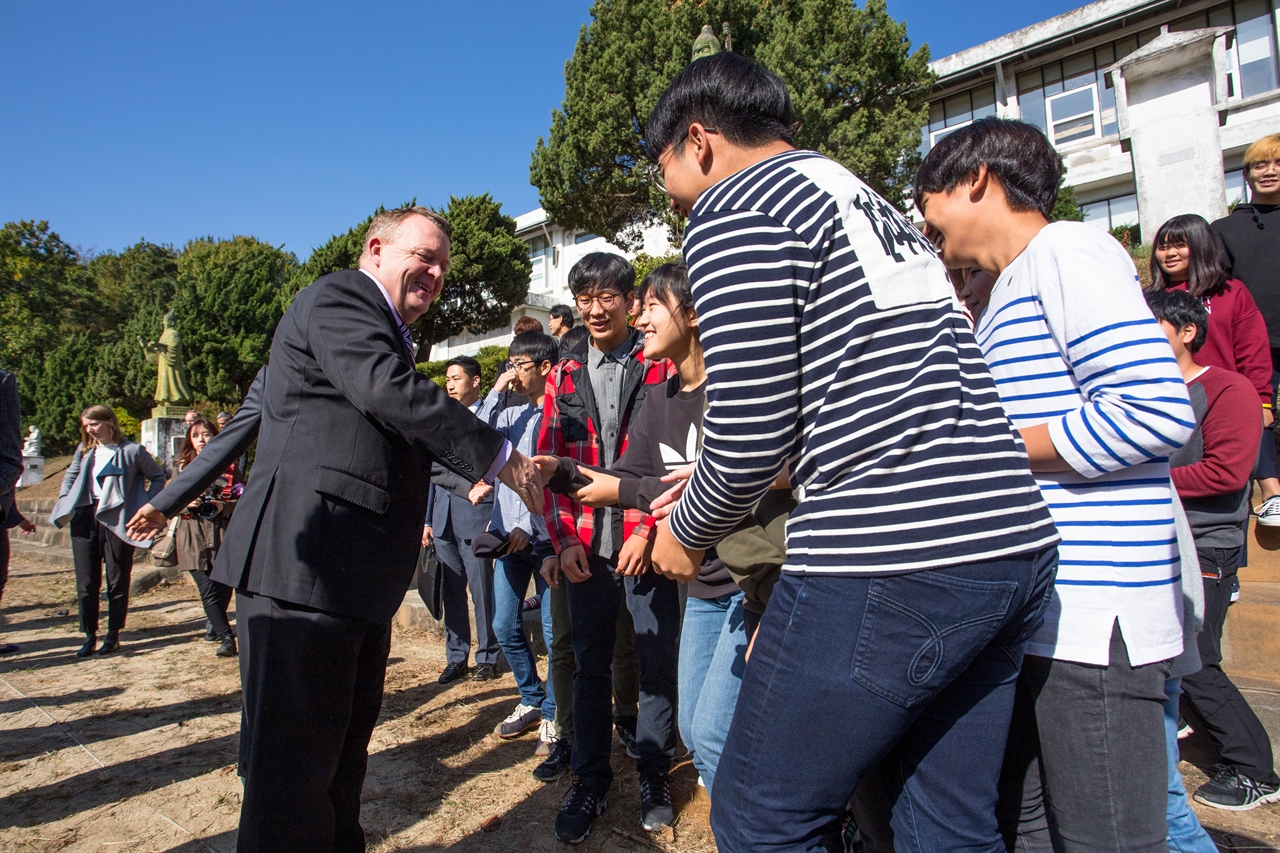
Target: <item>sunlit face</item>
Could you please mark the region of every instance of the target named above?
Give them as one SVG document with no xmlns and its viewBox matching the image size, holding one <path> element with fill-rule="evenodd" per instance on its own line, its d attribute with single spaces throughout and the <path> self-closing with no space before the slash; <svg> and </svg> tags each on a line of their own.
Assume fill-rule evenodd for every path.
<svg viewBox="0 0 1280 853">
<path fill-rule="evenodd" d="M 188 411 L 184 417 L 184 422 L 188 427 L 195 423 L 199 418 L 199 413 L 195 411 Z"/>
<path fill-rule="evenodd" d="M 688 352 L 693 337 L 692 326 L 688 321 L 682 323 L 675 310 L 651 294 L 646 294 L 636 326 L 644 334 L 644 356 L 650 360 L 670 359 L 677 362 L 683 359 Z"/>
<path fill-rule="evenodd" d="M 1190 270 L 1190 249 L 1185 242 L 1168 241 L 1155 249 L 1157 260 L 1164 273 L 1173 281 L 1182 281 L 1189 278 Z"/>
<path fill-rule="evenodd" d="M 1256 196 L 1274 197 L 1280 194 L 1280 159 L 1271 159 L 1253 163 L 1246 171 L 1246 178 L 1251 187 L 1256 200 Z"/>
<path fill-rule="evenodd" d="M 562 336 L 567 330 L 567 328 L 561 319 L 556 316 L 549 317 L 548 328 L 551 335 L 558 337 Z"/>
<path fill-rule="evenodd" d="M 1193 324 L 1188 324 L 1180 329 L 1169 322 L 1162 319 L 1157 321 L 1170 343 L 1176 356 L 1182 356 L 1196 336 L 1198 328 Z"/>
<path fill-rule="evenodd" d="M 627 333 L 627 313 L 633 302 L 630 294 L 625 295 L 615 288 L 596 285 L 592 285 L 575 297 L 575 302 L 581 318 L 588 329 L 590 335 L 600 348 L 611 350 L 621 343 Z"/>
<path fill-rule="evenodd" d="M 389 241 L 372 240 L 367 248 L 376 276 L 386 289 L 401 318 L 406 324 L 411 323 L 427 312 L 432 302 L 442 290 L 444 274 L 448 271 L 450 244 L 448 238 L 433 222 L 420 215 L 411 215 L 406 218 Z"/>
<path fill-rule="evenodd" d="M 213 436 L 209 429 L 203 425 L 197 425 L 191 428 L 189 435 L 189 439 L 196 454 L 200 453 Z"/>
<path fill-rule="evenodd" d="M 959 297 L 976 321 L 981 315 L 989 303 L 990 294 L 996 280 L 994 276 L 975 266 L 962 271 L 963 284 L 959 293 Z"/>
<path fill-rule="evenodd" d="M 101 444 L 105 444 L 110 442 L 112 437 L 112 425 L 109 421 L 93 420 L 86 418 L 82 418 L 81 423 L 86 433 L 97 442 Z"/>
<path fill-rule="evenodd" d="M 459 365 L 450 365 L 446 372 L 446 392 L 450 397 L 467 406 L 471 405 L 479 398 L 480 376 L 472 377 Z"/>
<path fill-rule="evenodd" d="M 924 193 L 921 201 L 929 239 L 939 251 L 946 266 L 951 269 L 976 267 L 976 247 L 970 235 L 974 229 L 975 207 L 968 199 L 968 186 L 963 184 L 948 192 Z"/>
<path fill-rule="evenodd" d="M 548 360 L 539 363 L 527 356 L 516 356 L 511 362 L 515 375 L 512 385 L 512 390 L 517 394 L 529 396 L 540 396 L 545 388 L 545 378 L 551 370 L 551 364 Z"/>
</svg>

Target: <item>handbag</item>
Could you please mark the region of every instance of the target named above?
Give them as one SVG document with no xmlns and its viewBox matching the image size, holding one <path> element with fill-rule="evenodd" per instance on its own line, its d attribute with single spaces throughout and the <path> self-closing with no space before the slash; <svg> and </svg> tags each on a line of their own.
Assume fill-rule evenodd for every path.
<svg viewBox="0 0 1280 853">
<path fill-rule="evenodd" d="M 164 531 L 155 538 L 150 550 L 153 564 L 158 567 L 167 568 L 176 567 L 178 563 L 175 530 L 178 519 L 176 515 L 169 523 Z"/>
<path fill-rule="evenodd" d="M 443 618 L 443 571 L 433 543 L 421 548 L 418 561 L 418 591 L 431 616 L 438 621 Z"/>
</svg>

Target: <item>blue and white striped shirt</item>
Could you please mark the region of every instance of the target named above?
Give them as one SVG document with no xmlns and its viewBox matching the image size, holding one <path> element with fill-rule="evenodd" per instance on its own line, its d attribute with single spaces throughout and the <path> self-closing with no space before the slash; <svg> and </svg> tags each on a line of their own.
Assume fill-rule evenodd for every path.
<svg viewBox="0 0 1280 853">
<path fill-rule="evenodd" d="M 1048 422 L 1052 443 L 1074 471 L 1036 476 L 1063 539 L 1053 603 L 1044 625 L 1028 646 L 1027 653 L 1090 664 L 1107 664 L 1112 625 L 1118 618 L 1132 665 L 1174 658 L 1182 649 L 1180 565 L 1173 516 L 1168 454 L 1188 440 L 1196 424 L 1184 382 L 1167 340 L 1145 303 L 1131 258 L 1111 236 L 1083 223 L 1059 222 L 1045 227 L 998 279 L 975 332 L 1009 417 L 1020 428 Z"/>
<path fill-rule="evenodd" d="M 688 224 L 684 246 L 706 359 L 708 385 L 703 447 L 692 480 L 669 520 L 671 531 L 687 547 L 712 546 L 750 511 L 786 463 L 801 497 L 789 523 L 786 571 L 845 575 L 908 572 L 1025 553 L 1053 545 L 1059 540 L 946 273 L 930 245 L 896 210 L 843 167 L 811 151 L 777 154 L 722 181 L 700 196 Z"/>
</svg>

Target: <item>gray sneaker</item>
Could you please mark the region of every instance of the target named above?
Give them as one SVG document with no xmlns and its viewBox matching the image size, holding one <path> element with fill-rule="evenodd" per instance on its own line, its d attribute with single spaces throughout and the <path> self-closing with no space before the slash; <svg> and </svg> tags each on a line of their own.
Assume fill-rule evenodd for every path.
<svg viewBox="0 0 1280 853">
<path fill-rule="evenodd" d="M 513 739 L 538 726 L 541 720 L 541 712 L 540 708 L 520 703 L 507 718 L 494 729 L 494 734 L 503 739 Z"/>
</svg>

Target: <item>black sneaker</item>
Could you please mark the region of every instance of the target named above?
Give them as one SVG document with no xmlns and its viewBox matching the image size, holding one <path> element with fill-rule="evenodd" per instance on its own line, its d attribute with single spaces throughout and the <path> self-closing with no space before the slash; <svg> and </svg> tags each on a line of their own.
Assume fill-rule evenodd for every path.
<svg viewBox="0 0 1280 853">
<path fill-rule="evenodd" d="M 607 798 L 592 791 L 582 781 L 576 781 L 573 786 L 565 804 L 558 813 L 555 824 L 555 833 L 559 841 L 571 844 L 577 844 L 583 841 L 589 834 L 593 821 L 603 813 L 607 806 Z"/>
<path fill-rule="evenodd" d="M 641 824 L 646 831 L 655 831 L 674 823 L 674 812 L 670 796 L 668 775 L 641 774 L 640 779 L 641 805 Z"/>
<path fill-rule="evenodd" d="M 553 782 L 563 777 L 569 770 L 571 761 L 572 745 L 566 743 L 561 739 L 551 744 L 549 754 L 532 772 L 532 777 L 541 782 L 548 783 Z"/>
<path fill-rule="evenodd" d="M 618 720 L 615 725 L 615 731 L 618 742 L 626 748 L 626 753 L 630 758 L 638 760 L 640 756 L 638 746 L 635 720 Z"/>
<path fill-rule="evenodd" d="M 216 632 L 210 620 L 206 620 L 206 630 L 203 639 L 206 642 L 217 642 L 221 639 Z"/>
<path fill-rule="evenodd" d="M 1246 776 L 1228 765 L 1218 765 L 1212 778 L 1198 789 L 1194 795 L 1194 800 L 1211 807 L 1234 811 L 1244 811 L 1253 809 L 1261 805 L 1280 802 L 1280 786 L 1262 784 Z"/>
</svg>

